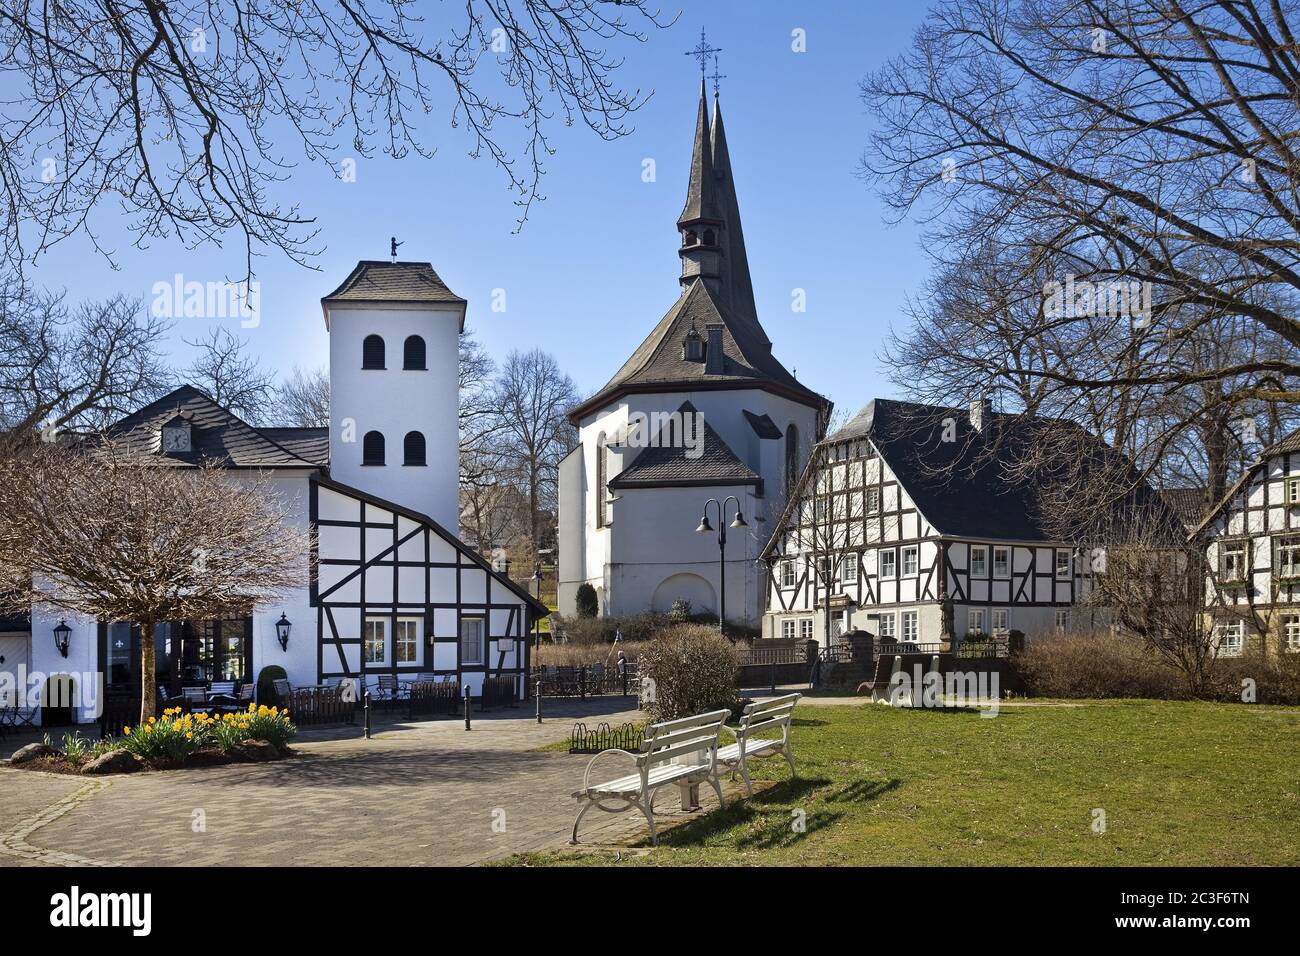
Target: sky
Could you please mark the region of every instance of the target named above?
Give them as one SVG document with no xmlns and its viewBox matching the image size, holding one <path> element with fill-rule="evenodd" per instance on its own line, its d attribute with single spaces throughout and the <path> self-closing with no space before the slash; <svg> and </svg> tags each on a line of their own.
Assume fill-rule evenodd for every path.
<svg viewBox="0 0 1300 956">
<path fill-rule="evenodd" d="M 553 353 L 584 395 L 602 387 L 678 297 L 677 217 L 684 199 L 700 79 L 698 62 L 687 54 L 704 28 L 719 53 L 722 102 L 759 314 L 780 361 L 843 410 L 854 411 L 875 397 L 899 397 L 877 356 L 892 323 L 905 327 L 904 300 L 919 291 L 929 269 L 915 225 L 886 223 L 884 206 L 857 172 L 872 123 L 857 89 L 864 75 L 906 48 L 926 9 L 914 2 L 714 0 L 686 3 L 672 28 L 651 32 L 646 43 L 612 47 L 627 58 L 619 75 L 622 85 L 653 94 L 631 119 L 633 134 L 607 143 L 581 125 L 557 129 L 542 194 L 522 229 L 503 173 L 486 158 L 472 159 L 466 134 L 435 118 L 422 132 L 426 144 L 438 147 L 433 158 L 360 158 L 354 182 L 341 182 L 330 169 L 303 160 L 288 181 L 271 193 L 316 218 L 324 251 L 306 269 L 274 250 L 254 263 L 262 297 L 258 327 L 242 328 L 239 320 L 179 319 L 171 333 L 172 362 L 184 367 L 194 354 L 185 344 L 221 324 L 243 338 L 265 365 L 280 372 L 326 365 L 329 345 L 318 300 L 341 282 L 359 259 L 387 259 L 390 235 L 401 240 L 400 259 L 430 262 L 452 290 L 469 301 L 467 325 L 496 360 L 513 350 L 539 347 Z M 151 302 L 153 284 L 181 273 L 188 280 L 221 280 L 242 270 L 241 242 L 187 251 L 176 240 L 156 240 L 147 251 L 134 249 L 124 224 L 100 215 L 101 242 L 115 250 L 121 268 L 115 270 L 81 241 L 60 246 L 29 272 L 36 284 L 65 289 L 74 301 L 125 292 Z M 422 0 L 417 4 L 435 29 L 443 6 Z M 795 289 L 805 292 L 806 312 L 792 310 Z M 804 30 L 806 51 L 792 50 L 794 30 Z M 644 160 L 654 159 L 655 180 L 643 182 Z"/>
</svg>

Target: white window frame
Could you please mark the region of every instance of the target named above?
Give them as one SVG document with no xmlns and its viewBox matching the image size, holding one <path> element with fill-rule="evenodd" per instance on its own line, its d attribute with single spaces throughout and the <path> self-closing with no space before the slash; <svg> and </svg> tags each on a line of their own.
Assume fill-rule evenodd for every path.
<svg viewBox="0 0 1300 956">
<path fill-rule="evenodd" d="M 1054 558 L 1055 580 L 1070 580 L 1073 574 L 1073 556 L 1070 549 L 1054 549 Z M 1062 555 L 1065 559 L 1064 564 L 1062 562 Z"/>
<path fill-rule="evenodd" d="M 849 552 L 844 555 L 841 565 L 841 580 L 843 585 L 848 586 L 856 584 L 858 576 L 858 555 L 854 552 Z"/>
<path fill-rule="evenodd" d="M 1223 541 L 1220 547 L 1219 564 L 1221 580 L 1227 582 L 1244 581 L 1246 577 L 1246 565 L 1249 548 L 1248 542 L 1243 540 Z M 1229 572 L 1229 563 L 1237 564 L 1234 572 Z M 1230 562 L 1230 558 L 1236 556 L 1238 560 Z"/>
<path fill-rule="evenodd" d="M 781 620 L 782 638 L 792 640 L 795 638 L 796 628 L 796 623 L 795 619 L 789 618 Z"/>
<path fill-rule="evenodd" d="M 1245 638 L 1245 625 L 1243 620 L 1238 619 L 1231 622 L 1220 624 L 1216 627 L 1217 639 L 1216 643 L 1218 655 L 1226 657 L 1240 657 L 1244 650 Z"/>
<path fill-rule="evenodd" d="M 990 633 L 995 633 L 999 631 L 1009 631 L 1009 608 L 995 608 L 990 610 Z"/>
<path fill-rule="evenodd" d="M 897 559 L 897 549 L 892 548 L 878 549 L 878 561 L 879 577 L 883 580 L 891 580 L 896 579 L 898 570 Z"/>
<path fill-rule="evenodd" d="M 397 619 L 393 640 L 393 652 L 396 664 L 419 664 L 422 642 L 423 618 L 416 616 L 402 616 Z M 411 654 L 409 658 L 403 659 L 402 653 L 403 645 L 409 645 Z M 403 634 L 407 630 L 410 634 Z"/>
<path fill-rule="evenodd" d="M 886 641 L 893 642 L 896 636 L 895 625 L 895 615 L 891 612 L 879 614 L 879 625 L 878 623 L 879 636 L 882 641 Z"/>
<path fill-rule="evenodd" d="M 980 635 L 987 635 L 988 632 L 986 628 L 987 619 L 984 608 L 968 608 L 967 635 L 979 634 Z"/>
<path fill-rule="evenodd" d="M 1055 621 L 1054 625 L 1056 633 L 1064 633 L 1069 630 L 1070 624 L 1070 609 L 1057 609 L 1055 612 Z"/>
<path fill-rule="evenodd" d="M 1011 563 L 1011 549 L 1008 547 L 994 547 L 992 550 L 992 559 L 993 577 L 998 578 L 1008 578 L 1010 575 Z M 1003 555 L 1000 563 L 999 559 L 999 553 Z M 1001 570 L 998 569 L 1001 562 Z"/>
<path fill-rule="evenodd" d="M 1293 578 L 1300 577 L 1300 535 L 1280 535 L 1275 537 L 1276 544 L 1275 549 L 1277 556 L 1275 572 L 1275 578 Z"/>
<path fill-rule="evenodd" d="M 917 643 L 919 639 L 919 613 L 915 610 L 902 611 L 900 617 L 901 639 L 907 643 Z"/>
<path fill-rule="evenodd" d="M 1287 505 L 1300 505 L 1300 477 L 1287 477 L 1284 481 L 1284 499 Z"/>
<path fill-rule="evenodd" d="M 1287 614 L 1282 616 L 1281 634 L 1283 651 L 1290 653 L 1300 652 L 1300 614 Z"/>
<path fill-rule="evenodd" d="M 486 619 L 482 616 L 462 616 L 460 623 L 459 646 L 460 661 L 462 665 L 483 665 L 485 656 L 486 632 Z M 472 658 L 467 652 L 467 638 L 466 631 L 467 625 L 477 625 L 477 656 Z"/>
<path fill-rule="evenodd" d="M 972 546 L 970 550 L 970 566 L 969 573 L 973 576 L 983 577 L 987 575 L 987 570 L 988 550 L 986 546 Z"/>
<path fill-rule="evenodd" d="M 799 626 L 800 638 L 805 641 L 813 638 L 814 619 L 810 617 L 799 619 Z"/>
<path fill-rule="evenodd" d="M 781 563 L 781 587 L 786 588 L 794 587 L 796 582 L 795 563 L 792 559 L 784 559 Z"/>
<path fill-rule="evenodd" d="M 363 660 L 366 665 L 374 665 L 385 666 L 390 663 L 389 652 L 388 628 L 389 618 L 381 616 L 366 616 L 363 621 L 362 646 Z M 378 627 L 378 640 L 382 653 L 377 659 L 372 656 L 372 649 L 375 643 L 375 639 L 372 633 L 374 626 Z"/>
<path fill-rule="evenodd" d="M 865 510 L 867 514 L 877 514 L 880 512 L 881 498 L 880 489 L 877 487 L 867 488 L 865 494 Z"/>
<path fill-rule="evenodd" d="M 915 545 L 911 545 L 902 547 L 901 568 L 901 572 L 902 576 L 913 576 L 919 574 L 919 546 Z M 909 566 L 909 553 L 911 560 L 911 570 L 908 570 Z"/>
</svg>

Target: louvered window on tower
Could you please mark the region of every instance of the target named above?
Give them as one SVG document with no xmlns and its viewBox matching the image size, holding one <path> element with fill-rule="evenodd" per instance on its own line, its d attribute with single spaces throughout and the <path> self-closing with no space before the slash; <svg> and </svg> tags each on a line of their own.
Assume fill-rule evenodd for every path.
<svg viewBox="0 0 1300 956">
<path fill-rule="evenodd" d="M 372 466 L 382 466 L 385 462 L 385 440 L 383 434 L 377 431 L 371 431 L 366 433 L 363 439 L 363 465 Z"/>
<path fill-rule="evenodd" d="M 381 336 L 373 334 L 365 337 L 363 344 L 363 369 L 385 369 L 385 343 Z"/>
</svg>

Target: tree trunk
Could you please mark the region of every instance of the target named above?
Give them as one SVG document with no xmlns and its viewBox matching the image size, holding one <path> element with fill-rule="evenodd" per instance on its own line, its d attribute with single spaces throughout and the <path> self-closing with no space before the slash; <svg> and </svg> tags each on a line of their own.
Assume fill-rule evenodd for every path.
<svg viewBox="0 0 1300 956">
<path fill-rule="evenodd" d="M 153 621 L 142 621 L 139 625 L 141 629 L 141 700 L 140 723 L 145 724 L 152 717 L 156 717 L 156 666 L 154 636 L 155 625 Z"/>
</svg>

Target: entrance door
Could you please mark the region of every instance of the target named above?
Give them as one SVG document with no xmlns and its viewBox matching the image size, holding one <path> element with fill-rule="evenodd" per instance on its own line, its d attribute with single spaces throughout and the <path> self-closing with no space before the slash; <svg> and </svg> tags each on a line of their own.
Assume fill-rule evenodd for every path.
<svg viewBox="0 0 1300 956">
<path fill-rule="evenodd" d="M 251 616 L 199 622 L 185 622 L 173 628 L 171 663 L 172 684 L 177 694 L 182 687 L 208 684 L 214 681 L 235 681 L 251 678 L 252 662 L 251 648 L 252 620 Z"/>
<path fill-rule="evenodd" d="M 11 687 L 19 687 L 19 676 L 30 672 L 30 632 L 13 632 L 11 633 L 0 633 L 0 673 L 12 675 Z M 17 702 L 4 700 L 4 695 L 0 693 L 0 707 Z"/>
</svg>

